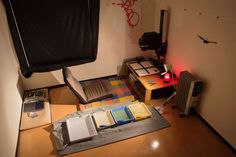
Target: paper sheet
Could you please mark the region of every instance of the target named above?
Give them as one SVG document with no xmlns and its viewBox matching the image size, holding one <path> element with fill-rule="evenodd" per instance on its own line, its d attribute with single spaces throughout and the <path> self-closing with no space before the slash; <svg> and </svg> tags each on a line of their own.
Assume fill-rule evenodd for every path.
<svg viewBox="0 0 236 157">
<path fill-rule="evenodd" d="M 145 68 L 152 67 L 155 66 L 149 61 L 143 61 L 139 63 Z"/>
<path fill-rule="evenodd" d="M 130 67 L 135 70 L 138 69 L 142 69 L 143 67 L 138 63 L 132 63 L 131 62 Z"/>
</svg>

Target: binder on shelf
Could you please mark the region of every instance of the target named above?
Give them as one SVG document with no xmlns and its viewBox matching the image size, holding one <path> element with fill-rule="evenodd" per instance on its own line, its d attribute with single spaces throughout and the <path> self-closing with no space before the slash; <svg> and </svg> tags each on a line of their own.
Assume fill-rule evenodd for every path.
<svg viewBox="0 0 236 157">
<path fill-rule="evenodd" d="M 129 76 L 129 80 L 133 83 L 137 81 L 137 80 L 133 73 L 130 73 Z"/>
</svg>

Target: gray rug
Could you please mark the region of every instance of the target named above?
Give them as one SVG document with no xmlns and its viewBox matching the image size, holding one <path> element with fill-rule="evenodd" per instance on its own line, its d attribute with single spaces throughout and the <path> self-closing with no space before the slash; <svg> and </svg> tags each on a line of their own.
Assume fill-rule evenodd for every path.
<svg viewBox="0 0 236 157">
<path fill-rule="evenodd" d="M 67 135 L 66 130 L 64 127 L 65 121 L 68 118 L 80 115 L 92 113 L 96 111 L 107 109 L 110 109 L 118 106 L 121 105 L 119 102 L 118 104 L 112 105 L 108 105 L 96 108 L 88 109 L 83 111 L 79 111 L 66 117 L 59 121 L 53 124 L 53 131 L 52 131 L 56 147 L 56 149 L 59 155 L 65 155 L 97 147 L 112 143 L 130 138 L 148 133 L 162 129 L 170 126 L 170 125 L 153 107 L 149 107 L 150 110 L 152 114 L 151 118 L 146 119 L 144 120 L 133 122 L 119 126 L 113 127 L 114 128 L 109 128 L 99 131 L 97 136 L 96 136 L 90 140 L 83 141 L 71 144 L 69 144 Z M 130 103 L 130 102 L 125 104 L 125 105 L 131 104 Z M 122 103 L 123 106 L 124 104 L 125 103 Z"/>
</svg>

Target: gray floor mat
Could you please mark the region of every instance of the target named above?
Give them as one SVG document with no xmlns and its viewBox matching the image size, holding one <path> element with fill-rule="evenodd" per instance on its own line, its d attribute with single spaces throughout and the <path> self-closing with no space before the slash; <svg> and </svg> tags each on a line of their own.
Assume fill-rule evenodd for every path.
<svg viewBox="0 0 236 157">
<path fill-rule="evenodd" d="M 53 124 L 53 135 L 56 147 L 56 149 L 59 155 L 65 155 L 97 147 L 112 143 L 130 138 L 148 133 L 162 129 L 170 126 L 170 125 L 165 118 L 160 115 L 153 107 L 149 107 L 150 110 L 152 114 L 151 118 L 146 119 L 144 120 L 133 122 L 119 126 L 114 127 L 105 129 L 98 132 L 98 135 L 89 140 L 79 142 L 71 144 L 67 144 L 67 142 L 66 135 L 62 133 L 65 132 L 63 128 L 66 119 L 70 117 L 86 114 L 89 114 L 94 112 L 100 110 L 110 109 L 118 106 L 122 103 L 117 104 L 113 105 L 108 105 L 96 108 L 88 109 L 83 111 L 79 111 L 71 115 L 66 117 L 59 121 Z M 130 103 L 126 103 L 125 105 L 129 104 Z M 122 105 L 124 105 L 124 103 L 123 102 Z"/>
</svg>

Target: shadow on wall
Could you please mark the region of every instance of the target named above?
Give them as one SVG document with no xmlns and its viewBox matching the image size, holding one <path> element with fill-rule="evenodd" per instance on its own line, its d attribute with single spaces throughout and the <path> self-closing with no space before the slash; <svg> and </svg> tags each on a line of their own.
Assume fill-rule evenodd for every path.
<svg viewBox="0 0 236 157">
<path fill-rule="evenodd" d="M 19 77 L 18 77 L 16 86 L 19 93 L 23 101 L 24 92 L 24 89 L 22 81 L 20 77 Z M 20 76 L 20 74 L 18 75 Z"/>
<path fill-rule="evenodd" d="M 35 89 L 40 87 L 40 88 L 53 86 L 61 84 L 64 84 L 63 79 L 61 73 L 62 73 L 61 70 L 57 70 L 57 71 L 48 72 L 40 73 L 33 73 L 31 77 L 30 78 L 26 78 L 22 75 L 20 73 L 20 75 L 22 82 L 24 90 L 28 90 Z"/>
</svg>

